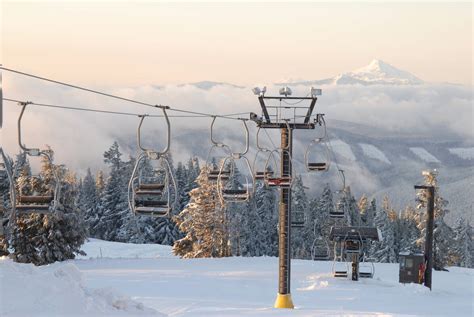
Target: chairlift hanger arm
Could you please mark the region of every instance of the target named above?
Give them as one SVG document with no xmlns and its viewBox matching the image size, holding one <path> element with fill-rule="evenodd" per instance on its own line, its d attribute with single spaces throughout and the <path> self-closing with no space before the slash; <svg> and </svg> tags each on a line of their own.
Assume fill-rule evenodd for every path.
<svg viewBox="0 0 474 317">
<path fill-rule="evenodd" d="M 167 140 L 166 147 L 160 152 L 156 151 L 160 157 L 164 155 L 168 152 L 170 148 L 171 136 L 171 128 L 169 119 L 166 111 L 165 108 L 162 108 L 163 115 L 166 121 L 167 129 Z M 140 122 L 137 129 L 137 139 L 138 147 L 144 152 L 148 152 L 152 151 L 152 150 L 144 148 L 141 143 L 141 129 L 144 119 L 149 115 L 139 115 L 140 119 Z"/>
<path fill-rule="evenodd" d="M 17 104 L 22 107 L 20 113 L 17 123 L 18 137 L 18 142 L 21 149 L 22 150 L 27 153 L 32 153 L 36 155 L 39 155 L 41 151 L 39 149 L 35 148 L 29 148 L 24 145 L 22 141 L 22 132 L 21 134 L 22 128 L 21 130 L 22 124 L 22 119 L 27 106 L 28 104 L 29 106 L 30 102 L 22 102 Z"/>
</svg>

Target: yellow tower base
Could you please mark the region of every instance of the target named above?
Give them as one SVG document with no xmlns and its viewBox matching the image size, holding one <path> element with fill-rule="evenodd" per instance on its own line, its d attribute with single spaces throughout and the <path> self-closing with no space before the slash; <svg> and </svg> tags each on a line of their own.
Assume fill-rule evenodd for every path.
<svg viewBox="0 0 474 317">
<path fill-rule="evenodd" d="M 282 294 L 278 293 L 277 296 L 274 306 L 276 308 L 280 308 L 293 309 L 294 307 L 294 303 L 293 305 L 291 294 Z"/>
</svg>

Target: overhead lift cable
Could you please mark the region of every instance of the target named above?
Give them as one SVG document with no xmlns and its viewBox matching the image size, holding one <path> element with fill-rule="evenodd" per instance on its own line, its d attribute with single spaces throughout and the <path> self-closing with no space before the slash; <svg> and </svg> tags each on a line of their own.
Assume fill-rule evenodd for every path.
<svg viewBox="0 0 474 317">
<path fill-rule="evenodd" d="M 92 93 L 116 99 L 137 104 L 154 108 L 159 108 L 177 112 L 197 115 L 209 117 L 216 117 L 233 120 L 247 121 L 249 119 L 243 118 L 237 118 L 230 116 L 213 114 L 188 110 L 180 109 L 167 106 L 159 104 L 154 104 L 141 101 L 133 99 L 123 97 L 84 87 L 48 78 L 12 69 L 1 66 L 0 65 L 0 69 L 9 72 L 15 73 L 24 76 L 34 78 L 40 80 L 49 82 L 75 89 L 81 90 Z M 248 114 L 247 112 L 242 114 Z"/>
<path fill-rule="evenodd" d="M 90 112 L 99 113 L 120 115 L 131 116 L 141 116 L 145 114 L 126 112 L 122 112 L 105 110 L 86 108 L 80 107 L 66 106 L 51 104 L 47 104 L 21 100 L 8 98 L 3 98 L 4 101 L 13 102 L 20 104 L 25 104 L 42 107 L 54 108 L 70 110 Z M 208 116 L 198 115 L 168 115 L 168 117 L 185 118 L 208 118 Z M 232 116 L 241 115 L 247 113 L 235 113 L 231 114 L 227 114 L 224 116 Z M 153 117 L 165 117 L 162 115 L 154 115 L 150 114 L 146 116 Z"/>
</svg>

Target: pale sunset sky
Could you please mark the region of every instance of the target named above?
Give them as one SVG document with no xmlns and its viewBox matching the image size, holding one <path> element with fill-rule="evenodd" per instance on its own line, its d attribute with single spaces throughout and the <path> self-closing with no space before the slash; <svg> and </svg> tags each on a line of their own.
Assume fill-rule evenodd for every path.
<svg viewBox="0 0 474 317">
<path fill-rule="evenodd" d="M 472 31 L 473 10 L 472 3 L 429 3 L 336 2 L 330 4 L 318 2 L 308 3 L 167 3 L 155 1 L 14 1 L 1 0 L 1 24 L 2 28 L 0 61 L 5 66 L 77 83 L 108 85 L 131 85 L 182 83 L 205 80 L 222 81 L 243 85 L 276 82 L 289 79 L 323 79 L 364 66 L 375 58 L 383 60 L 399 68 L 409 71 L 425 81 L 472 85 L 473 36 Z"/>
</svg>

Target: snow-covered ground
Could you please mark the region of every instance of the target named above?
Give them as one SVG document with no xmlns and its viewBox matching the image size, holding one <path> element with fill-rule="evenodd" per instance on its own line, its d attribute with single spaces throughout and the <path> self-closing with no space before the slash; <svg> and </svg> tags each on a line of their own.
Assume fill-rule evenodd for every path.
<svg viewBox="0 0 474 317">
<path fill-rule="evenodd" d="M 425 149 L 420 147 L 411 147 L 410 150 L 422 160 L 429 163 L 440 163 L 440 161 L 434 156 Z"/>
<path fill-rule="evenodd" d="M 472 147 L 468 148 L 450 148 L 449 151 L 450 152 L 454 154 L 463 159 L 469 160 L 473 160 L 474 158 L 474 148 Z"/>
<path fill-rule="evenodd" d="M 450 272 L 434 272 L 432 292 L 420 285 L 403 285 L 398 283 L 398 264 L 376 264 L 376 277 L 355 282 L 344 278 L 333 278 L 330 273 L 332 263 L 292 260 L 292 295 L 296 310 L 279 310 L 272 308 L 276 296 L 278 260 L 270 257 L 250 258 L 192 259 L 179 259 L 171 254 L 170 247 L 153 245 L 137 245 L 91 240 L 83 248 L 89 255 L 76 260 L 40 267 L 29 265 L 16 264 L 5 258 L 0 260 L 0 316 L 66 316 L 77 315 L 98 316 L 103 315 L 154 316 L 164 314 L 171 316 L 418 316 L 473 316 L 473 299 L 474 270 L 450 267 Z"/>
<path fill-rule="evenodd" d="M 387 164 L 391 164 L 390 160 L 388 159 L 382 151 L 373 145 L 364 143 L 359 143 L 359 145 L 362 149 L 364 154 L 369 157 L 383 162 Z"/>
</svg>

